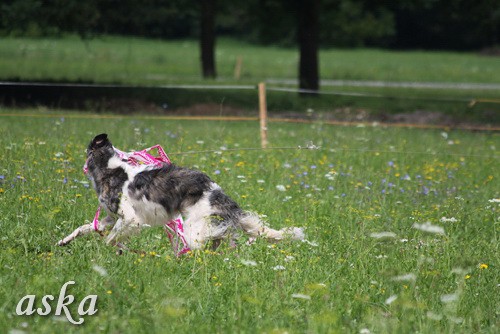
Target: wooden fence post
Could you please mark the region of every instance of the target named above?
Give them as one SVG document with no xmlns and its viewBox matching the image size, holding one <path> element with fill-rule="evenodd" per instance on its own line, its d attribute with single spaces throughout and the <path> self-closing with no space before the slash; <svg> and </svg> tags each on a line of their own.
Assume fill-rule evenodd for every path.
<svg viewBox="0 0 500 334">
<path fill-rule="evenodd" d="M 266 86 L 264 82 L 258 83 L 259 103 L 259 114 L 260 126 L 261 146 L 263 149 L 267 148 L 268 143 L 267 134 L 267 113 L 266 90 Z"/>
<path fill-rule="evenodd" d="M 239 80 L 241 76 L 242 62 L 243 61 L 242 56 L 238 56 L 236 60 L 236 62 L 234 72 L 234 79 Z"/>
</svg>

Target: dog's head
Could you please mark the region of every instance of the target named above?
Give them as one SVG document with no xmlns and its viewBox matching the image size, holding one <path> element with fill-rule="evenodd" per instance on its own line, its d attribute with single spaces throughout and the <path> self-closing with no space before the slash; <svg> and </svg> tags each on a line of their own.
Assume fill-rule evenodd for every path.
<svg viewBox="0 0 500 334">
<path fill-rule="evenodd" d="M 108 162 L 115 154 L 113 146 L 109 140 L 106 134 L 100 134 L 95 137 L 89 144 L 87 150 L 87 164 L 90 171 L 96 167 L 106 167 Z"/>
</svg>

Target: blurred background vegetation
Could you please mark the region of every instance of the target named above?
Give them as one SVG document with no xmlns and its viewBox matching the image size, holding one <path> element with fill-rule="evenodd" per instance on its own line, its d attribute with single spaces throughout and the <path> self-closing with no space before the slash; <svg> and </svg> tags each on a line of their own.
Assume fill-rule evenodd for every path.
<svg viewBox="0 0 500 334">
<path fill-rule="evenodd" d="M 403 0 L 399 1 L 365 0 L 321 0 L 320 5 L 320 34 L 319 39 L 321 47 L 377 47 L 399 49 L 429 49 L 468 50 L 488 48 L 498 45 L 500 26 L 500 3 L 496 0 L 479 0 L 475 1 L 461 0 Z M 103 34 L 107 34 L 167 39 L 197 38 L 201 32 L 199 22 L 203 1 L 163 0 L 146 0 L 142 1 L 128 0 L 4 0 L 1 5 L 0 24 L 0 35 L 37 37 L 62 35 L 68 33 L 76 33 L 85 38 Z M 241 1 L 217 0 L 214 8 L 216 33 L 218 37 L 231 36 L 254 43 L 267 45 L 294 46 L 297 42 L 296 16 L 301 1 L 277 0 L 253 0 Z"/>
<path fill-rule="evenodd" d="M 9 106 L 42 105 L 100 110 L 169 111 L 200 104 L 186 112 L 221 113 L 223 107 L 254 111 L 256 104 L 256 90 L 235 90 L 233 86 L 267 81 L 272 86 L 284 87 L 290 91 L 272 91 L 267 100 L 270 110 L 298 115 L 311 110 L 328 112 L 331 117 L 352 120 L 371 120 L 371 114 L 377 119 L 392 120 L 392 114 L 419 113 L 419 122 L 432 112 L 443 114 L 447 125 L 450 117 L 494 124 L 500 123 L 500 40 L 500 2 L 496 0 L 402 0 L 398 1 L 366 0 L 250 0 L 239 2 L 224 0 L 140 0 L 3 0 L 0 6 L 0 81 L 43 82 L 43 86 L 13 84 L 0 86 L 0 101 Z M 56 83 L 69 83 L 133 85 L 135 87 L 67 87 Z M 216 85 L 228 85 L 232 89 L 194 89 L 185 85 Z M 307 89 L 307 94 L 297 94 L 295 88 Z M 428 83 L 445 83 L 442 88 Z M 415 121 L 404 117 L 395 121 Z"/>
</svg>

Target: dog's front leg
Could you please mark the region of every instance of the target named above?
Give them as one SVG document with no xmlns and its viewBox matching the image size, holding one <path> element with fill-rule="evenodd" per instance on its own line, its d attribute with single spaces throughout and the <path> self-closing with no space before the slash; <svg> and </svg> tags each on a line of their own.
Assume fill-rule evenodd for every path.
<svg viewBox="0 0 500 334">
<path fill-rule="evenodd" d="M 97 230 L 95 230 L 93 223 L 86 224 L 81 226 L 76 229 L 69 235 L 59 241 L 58 241 L 57 245 L 61 246 L 65 246 L 78 237 L 84 235 L 88 234 L 94 231 L 99 232 L 103 232 L 108 226 L 116 224 L 114 220 L 111 216 L 108 216 L 99 222 Z"/>
<path fill-rule="evenodd" d="M 95 230 L 94 229 L 93 223 L 89 223 L 81 226 L 74 230 L 71 234 L 60 240 L 57 244 L 60 246 L 64 246 L 68 244 L 72 241 L 79 236 L 87 234 Z"/>
</svg>

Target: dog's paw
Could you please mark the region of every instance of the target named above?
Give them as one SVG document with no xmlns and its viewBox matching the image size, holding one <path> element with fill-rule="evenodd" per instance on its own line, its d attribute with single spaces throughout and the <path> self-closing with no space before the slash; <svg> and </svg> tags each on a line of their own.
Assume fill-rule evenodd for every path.
<svg viewBox="0 0 500 334">
<path fill-rule="evenodd" d="M 66 241 L 63 239 L 62 239 L 58 241 L 56 245 L 59 246 L 65 246 L 69 244 L 70 242 L 71 241 Z"/>
</svg>

